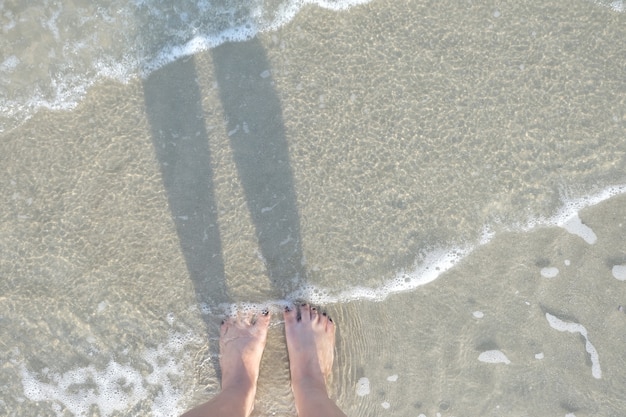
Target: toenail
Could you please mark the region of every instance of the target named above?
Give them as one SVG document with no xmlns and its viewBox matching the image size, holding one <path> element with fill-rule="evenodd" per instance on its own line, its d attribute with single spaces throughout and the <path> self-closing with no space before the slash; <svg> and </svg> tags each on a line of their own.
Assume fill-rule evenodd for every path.
<svg viewBox="0 0 626 417">
<path fill-rule="evenodd" d="M 332 318 L 329 316 L 328 318 L 330 322 L 333 322 Z"/>
<path fill-rule="evenodd" d="M 225 324 L 225 320 L 223 320 L 225 319 L 221 320 L 221 325 L 224 325 Z"/>
<path fill-rule="evenodd" d="M 327 316 L 327 313 L 325 312 L 322 313 L 323 316 Z"/>
<path fill-rule="evenodd" d="M 292 309 L 288 306 L 285 306 L 284 309 L 285 312 L 290 312 L 291 310 Z"/>
<path fill-rule="evenodd" d="M 269 314 L 269 310 L 266 308 L 262 310 L 262 314 L 263 316 L 267 316 Z"/>
<path fill-rule="evenodd" d="M 303 307 L 307 305 L 306 303 L 302 303 L 301 306 Z"/>
</svg>

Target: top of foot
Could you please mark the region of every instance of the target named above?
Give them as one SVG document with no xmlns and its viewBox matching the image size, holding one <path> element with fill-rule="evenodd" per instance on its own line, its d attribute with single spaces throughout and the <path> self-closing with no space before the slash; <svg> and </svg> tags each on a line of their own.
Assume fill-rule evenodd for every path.
<svg viewBox="0 0 626 417">
<path fill-rule="evenodd" d="M 307 381 L 311 383 L 325 384 L 331 372 L 334 357 L 335 335 L 335 326 L 330 317 L 316 308 L 305 303 L 290 309 L 286 309 L 284 313 L 286 336 L 290 365 L 292 384 Z"/>
<path fill-rule="evenodd" d="M 260 314 L 248 313 L 240 313 L 235 317 L 229 318 L 223 322 L 220 331 L 220 364 L 222 372 L 222 389 L 232 386 L 250 385 L 255 388 L 258 378 L 261 358 L 265 347 L 270 318 L 269 313 L 265 312 Z"/>
</svg>

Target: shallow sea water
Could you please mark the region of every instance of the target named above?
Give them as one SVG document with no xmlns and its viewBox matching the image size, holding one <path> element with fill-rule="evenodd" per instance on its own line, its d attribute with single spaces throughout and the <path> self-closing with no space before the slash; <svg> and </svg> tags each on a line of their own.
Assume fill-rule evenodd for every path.
<svg viewBox="0 0 626 417">
<path fill-rule="evenodd" d="M 124 74 L 94 76 L 85 68 L 73 99 L 47 106 L 15 106 L 36 78 L 45 94 L 47 67 L 63 72 L 51 55 L 31 52 L 2 57 L 3 110 L 0 157 L 4 169 L 0 215 L 0 414 L 14 416 L 175 416 L 218 392 L 217 337 L 220 320 L 233 308 L 271 307 L 273 320 L 263 361 L 254 415 L 294 416 L 280 308 L 302 298 L 323 306 L 339 325 L 331 393 L 349 416 L 621 416 L 626 408 L 625 344 L 626 340 L 626 249 L 626 81 L 622 58 L 626 50 L 626 18 L 622 3 L 569 2 L 400 2 L 377 0 L 336 12 L 341 4 L 308 5 L 274 25 L 268 23 L 257 37 L 234 44 L 183 39 L 111 34 L 142 42 L 146 54 L 161 47 L 175 60 L 167 64 L 154 57 L 132 65 L 122 49 L 105 56 L 105 63 L 124 55 Z M 17 5 L 5 4 L 3 30 L 10 33 Z M 31 59 L 35 64 L 20 77 L 14 69 Z M 184 22 L 192 13 L 164 7 Z M 140 19 L 145 30 L 158 7 Z M 232 16 L 248 13 L 233 1 Z M 52 5 L 28 15 L 55 13 Z M 205 1 L 186 5 L 201 9 Z M 134 2 L 137 11 L 148 3 Z"/>
</svg>

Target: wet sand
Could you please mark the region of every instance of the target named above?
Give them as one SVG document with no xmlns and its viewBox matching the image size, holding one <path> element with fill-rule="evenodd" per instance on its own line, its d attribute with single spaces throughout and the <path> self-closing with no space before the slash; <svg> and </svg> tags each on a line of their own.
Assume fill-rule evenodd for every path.
<svg viewBox="0 0 626 417">
<path fill-rule="evenodd" d="M 626 16 L 584 1 L 573 4 L 403 4 L 381 1 L 340 13 L 309 7 L 282 29 L 243 44 L 229 44 L 164 67 L 149 78 L 125 85 L 104 81 L 72 112 L 42 112 L 0 139 L 0 153 L 5 171 L 0 211 L 0 317 L 2 410 L 11 415 L 53 415 L 99 408 L 100 415 L 159 414 L 154 409 L 177 413 L 215 392 L 219 385 L 216 363 L 217 335 L 224 303 L 280 301 L 308 283 L 329 291 L 318 299 L 357 287 L 379 288 L 435 248 L 477 243 L 484 225 L 490 225 L 497 235 L 431 284 L 377 302 L 350 300 L 325 306 L 339 324 L 333 394 L 348 415 L 537 416 L 613 416 L 626 408 L 623 348 L 626 337 L 626 316 L 617 306 L 626 304 L 626 284 L 612 276 L 611 267 L 626 264 L 623 244 L 626 199 L 620 195 L 579 213 L 599 239 L 592 245 L 556 226 L 521 232 L 514 227 L 534 217 L 553 215 L 566 199 L 588 195 L 607 186 L 625 183 L 626 86 L 621 56 L 626 48 Z M 275 316 L 263 365 L 255 415 L 293 415 L 280 316 Z M 545 313 L 584 327 L 599 356 L 602 379 L 592 377 L 591 358 L 580 335 L 552 329 Z M 124 380 L 106 404 L 71 407 L 101 379 L 114 380 Z M 92 381 L 60 388 L 72 369 L 93 369 Z M 501 350 L 510 364 L 479 362 L 481 351 Z M 371 383 L 369 395 L 356 394 L 363 377 Z M 540 275 L 545 267 L 559 268 L 554 279 Z"/>
</svg>

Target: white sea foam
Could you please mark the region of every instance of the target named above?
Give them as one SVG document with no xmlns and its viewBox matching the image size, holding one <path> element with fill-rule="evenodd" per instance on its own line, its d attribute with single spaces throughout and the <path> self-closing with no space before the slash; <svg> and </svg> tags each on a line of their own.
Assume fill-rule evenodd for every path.
<svg viewBox="0 0 626 417">
<path fill-rule="evenodd" d="M 503 352 L 499 350 L 491 350 L 482 352 L 477 359 L 482 362 L 494 364 L 502 363 L 507 365 L 511 363 L 511 362 Z"/>
<path fill-rule="evenodd" d="M 15 126 L 42 108 L 60 110 L 74 108 L 94 83 L 103 78 L 110 78 L 124 82 L 138 76 L 144 76 L 180 58 L 213 48 L 228 41 L 244 41 L 252 38 L 259 33 L 276 30 L 291 21 L 305 5 L 314 5 L 334 11 L 345 10 L 372 0 L 279 0 L 271 3 L 261 0 L 215 4 L 206 0 L 180 0 L 173 8 L 171 1 L 156 0 L 152 1 L 95 0 L 78 8 L 72 3 L 62 0 L 37 2 L 3 12 L 0 43 L 3 59 L 0 63 L 0 89 L 3 93 L 0 99 L 0 132 Z"/>
<path fill-rule="evenodd" d="M 590 227 L 582 223 L 582 221 L 576 213 L 571 218 L 561 225 L 564 229 L 571 233 L 580 237 L 588 243 L 591 244 L 595 244 L 597 240 L 597 236 Z"/>
<path fill-rule="evenodd" d="M 364 377 L 361 377 L 357 382 L 356 390 L 356 394 L 359 396 L 365 396 L 369 394 L 370 392 L 370 382 L 368 378 Z"/>
<path fill-rule="evenodd" d="M 595 0 L 594 3 L 606 7 L 612 11 L 622 13 L 626 11 L 626 7 L 624 3 L 624 0 Z"/>
<path fill-rule="evenodd" d="M 375 287 L 356 286 L 339 290 L 333 290 L 309 284 L 304 285 L 281 300 L 273 300 L 261 305 L 251 305 L 250 309 L 268 308 L 272 309 L 281 308 L 288 305 L 295 300 L 305 300 L 315 304 L 324 305 L 349 302 L 358 300 L 381 301 L 394 294 L 403 292 L 412 291 L 437 279 L 474 251 L 477 247 L 488 244 L 496 235 L 486 226 L 474 245 L 444 249 L 436 249 L 422 255 L 412 270 L 399 272 L 394 276 L 380 285 Z M 562 227 L 574 218 L 578 218 L 578 212 L 583 209 L 600 203 L 614 196 L 626 193 L 626 185 L 614 185 L 589 196 L 565 201 L 552 217 L 532 219 L 522 226 L 512 227 L 507 231 L 528 232 L 536 228 L 547 227 Z M 559 274 L 558 268 L 550 267 L 541 270 L 541 275 L 547 278 L 553 278 Z M 238 309 L 238 306 L 226 306 L 222 310 Z M 622 274 L 621 269 L 617 268 L 618 274 L 616 278 Z M 479 312 L 473 315 L 480 319 Z"/>
<path fill-rule="evenodd" d="M 25 364 L 21 367 L 23 394 L 31 401 L 44 401 L 50 403 L 50 408 L 59 416 L 66 415 L 59 405 L 77 417 L 91 415 L 94 407 L 99 410 L 99 415 L 104 417 L 128 410 L 145 399 L 150 391 L 159 391 L 151 404 L 151 416 L 167 416 L 176 415 L 182 412 L 178 404 L 181 398 L 179 390 L 172 380 L 173 377 L 182 376 L 182 367 L 174 358 L 191 341 L 192 335 L 172 334 L 167 342 L 154 349 L 148 349 L 143 352 L 143 359 L 151 370 L 148 374 L 140 372 L 137 368 L 111 360 L 104 369 L 98 369 L 95 365 L 73 369 L 60 374 L 45 369 L 39 373 L 31 372 Z"/>
<path fill-rule="evenodd" d="M 540 270 L 540 272 L 541 276 L 545 278 L 552 278 L 556 277 L 559 273 L 559 272 L 558 268 L 554 267 L 545 267 Z"/>
<path fill-rule="evenodd" d="M 144 76 L 180 58 L 213 48 L 225 42 L 249 40 L 260 33 L 276 30 L 290 22 L 304 6 L 313 5 L 338 12 L 367 3 L 372 0 L 279 0 L 271 2 L 260 0 L 215 3 L 207 0 L 180 0 L 173 8 L 171 1 L 156 0 L 152 1 L 95 0 L 76 7 L 72 1 L 54 1 L 31 2 L 13 10 L 7 10 L 2 14 L 0 45 L 4 59 L 0 64 L 0 89 L 3 93 L 0 102 L 0 132 L 18 125 L 41 108 L 57 110 L 71 109 L 77 105 L 89 89 L 100 79 L 109 78 L 125 82 L 139 75 Z M 597 4 L 607 7 L 616 12 L 624 12 L 624 0 L 596 0 Z"/>
<path fill-rule="evenodd" d="M 621 281 L 626 281 L 626 265 L 616 265 L 612 267 L 612 275 L 617 279 Z"/>
<path fill-rule="evenodd" d="M 537 227 L 546 226 L 556 226 L 565 228 L 569 232 L 578 235 L 584 239 L 589 243 L 594 243 L 597 237 L 593 231 L 581 222 L 578 213 L 583 209 L 598 204 L 615 196 L 626 193 L 626 184 L 609 185 L 597 193 L 577 198 L 570 198 L 564 196 L 565 202 L 557 212 L 552 217 L 540 217 L 531 219 L 524 225 L 520 226 L 521 231 L 528 231 Z"/>
<path fill-rule="evenodd" d="M 592 365 L 592 374 L 594 378 L 599 379 L 601 378 L 602 374 L 600 365 L 598 352 L 589 340 L 586 328 L 582 324 L 571 322 L 566 322 L 546 312 L 546 318 L 551 327 L 562 332 L 579 333 L 585 340 L 585 348 L 590 357 Z"/>
</svg>

